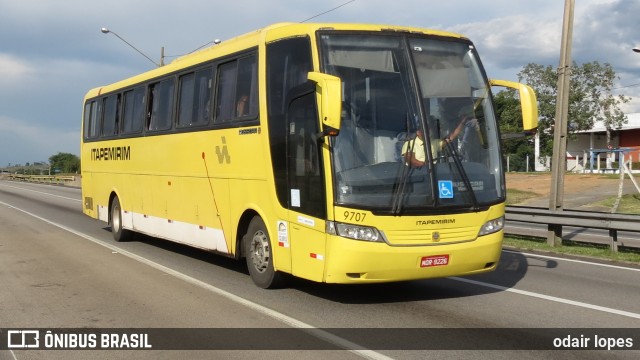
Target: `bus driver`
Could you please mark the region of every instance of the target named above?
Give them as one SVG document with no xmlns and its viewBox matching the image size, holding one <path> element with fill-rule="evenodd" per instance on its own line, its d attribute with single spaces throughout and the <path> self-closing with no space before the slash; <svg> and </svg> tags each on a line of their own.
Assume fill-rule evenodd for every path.
<svg viewBox="0 0 640 360">
<path fill-rule="evenodd" d="M 404 143 L 401 152 L 402 157 L 405 161 L 405 164 L 412 167 L 421 167 L 425 165 L 426 157 L 424 143 L 424 134 L 422 130 L 417 130 L 414 138 L 409 140 Z M 479 130 L 479 125 L 477 119 L 471 117 L 467 108 L 460 111 L 459 116 L 460 120 L 457 126 L 452 133 L 440 140 L 435 140 L 432 144 L 432 153 L 436 153 L 439 150 L 443 150 L 445 143 L 449 143 L 455 139 L 460 133 L 465 126 L 468 130 L 472 129 Z"/>
</svg>

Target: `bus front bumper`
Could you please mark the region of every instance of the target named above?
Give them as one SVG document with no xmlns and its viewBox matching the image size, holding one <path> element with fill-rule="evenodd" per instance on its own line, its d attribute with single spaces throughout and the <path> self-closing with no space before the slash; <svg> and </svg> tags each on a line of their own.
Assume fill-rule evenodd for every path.
<svg viewBox="0 0 640 360">
<path fill-rule="evenodd" d="M 329 236 L 327 250 L 327 258 L 324 281 L 328 283 L 371 283 L 401 281 L 454 276 L 459 276 L 489 272 L 496 268 L 500 257 L 503 237 L 503 231 L 480 237 L 473 241 L 451 244 L 423 246 L 390 246 L 385 243 L 366 242 L 348 239 L 337 236 Z"/>
</svg>

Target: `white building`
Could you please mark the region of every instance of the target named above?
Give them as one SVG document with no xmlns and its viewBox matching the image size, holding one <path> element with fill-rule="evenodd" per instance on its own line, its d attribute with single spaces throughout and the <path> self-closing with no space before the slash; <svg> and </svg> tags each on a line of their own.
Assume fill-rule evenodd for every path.
<svg viewBox="0 0 640 360">
<path fill-rule="evenodd" d="M 615 171 L 609 169 L 617 169 L 619 165 L 613 166 L 614 162 L 618 162 L 621 155 L 625 161 L 631 158 L 632 162 L 640 162 L 640 113 L 627 114 L 628 123 L 611 131 L 611 144 L 607 144 L 606 129 L 602 122 L 596 122 L 592 129 L 580 132 L 567 141 L 567 170 L 577 172 L 590 171 L 592 166 L 590 161 L 593 157 L 593 171 Z M 537 171 L 549 171 L 550 168 L 548 158 L 545 165 L 539 155 L 539 143 L 536 135 L 535 163 Z"/>
</svg>

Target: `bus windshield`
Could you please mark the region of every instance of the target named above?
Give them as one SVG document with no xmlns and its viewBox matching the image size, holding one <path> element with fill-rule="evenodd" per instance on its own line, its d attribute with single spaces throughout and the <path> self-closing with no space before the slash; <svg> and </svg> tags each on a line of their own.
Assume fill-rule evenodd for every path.
<svg viewBox="0 0 640 360">
<path fill-rule="evenodd" d="M 397 214 L 403 212 L 432 213 L 446 208 L 475 211 L 504 200 L 504 180 L 500 158 L 498 131 L 489 91 L 489 85 L 473 45 L 467 39 L 455 39 L 404 33 L 342 33 L 326 31 L 319 34 L 323 71 L 342 78 L 342 116 L 340 134 L 331 140 L 335 197 L 336 205 Z"/>
</svg>

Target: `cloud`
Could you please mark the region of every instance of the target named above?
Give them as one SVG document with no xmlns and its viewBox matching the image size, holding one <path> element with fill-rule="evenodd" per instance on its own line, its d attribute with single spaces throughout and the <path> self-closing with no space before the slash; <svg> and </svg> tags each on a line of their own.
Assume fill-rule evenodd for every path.
<svg viewBox="0 0 640 360">
<path fill-rule="evenodd" d="M 576 28 L 574 38 L 574 45 L 576 57 L 581 58 L 592 57 L 602 62 L 615 63 L 620 71 L 637 71 L 640 66 L 640 55 L 636 54 L 631 51 L 633 47 L 640 44 L 640 35 L 638 31 L 640 8 L 640 1 L 614 1 L 593 5 L 576 23 Z"/>
<path fill-rule="evenodd" d="M 537 19 L 522 15 L 512 16 L 494 19 L 489 21 L 464 24 L 451 27 L 449 30 L 461 33 L 472 39 L 486 62 L 490 62 L 497 67 L 510 68 L 520 68 L 528 63 L 541 63 L 545 64 L 552 60 L 556 61 L 559 53 L 560 36 L 559 31 L 561 24 L 557 19 Z"/>
<path fill-rule="evenodd" d="M 0 87 L 11 86 L 18 82 L 30 77 L 37 71 L 29 62 L 14 56 L 0 53 Z"/>
<path fill-rule="evenodd" d="M 621 107 L 628 112 L 640 112 L 640 86 L 627 86 L 640 84 L 640 55 L 630 51 L 635 46 L 640 45 L 637 16 L 640 12 L 640 2 L 620 0 L 591 0 L 577 3 L 574 12 L 574 21 L 572 35 L 572 60 L 580 64 L 594 61 L 611 64 L 619 78 L 617 88 L 614 93 L 632 97 L 632 102 Z M 450 26 L 447 30 L 463 33 L 474 41 L 481 55 L 490 77 L 498 76 L 515 80 L 515 75 L 528 63 L 557 66 L 559 62 L 563 15 L 563 7 L 559 1 L 559 6 L 552 9 L 547 5 L 543 7 L 547 12 L 526 13 L 521 11 L 522 15 L 512 15 Z M 535 1 L 536 6 L 543 5 Z"/>
<path fill-rule="evenodd" d="M 286 0 L 225 2 L 205 0 L 185 0 L 159 4 L 154 0 L 114 0 L 108 1 L 74 0 L 43 1 L 39 0 L 0 0 L 0 155 L 0 164 L 7 161 L 35 161 L 42 156 L 46 158 L 60 149 L 78 149 L 79 136 L 69 136 L 73 132 L 79 133 L 82 98 L 88 89 L 120 80 L 150 69 L 153 65 L 113 35 L 100 33 L 100 27 L 108 27 L 153 59 L 159 61 L 162 46 L 169 62 L 177 55 L 185 54 L 216 38 L 225 40 L 276 22 L 298 22 L 343 4 L 348 0 L 331 0 L 316 2 Z M 514 80 L 524 65 L 530 62 L 556 66 L 559 60 L 563 2 L 558 0 L 521 1 L 503 0 L 482 1 L 468 0 L 429 2 L 422 0 L 407 0 L 391 2 L 384 0 L 357 0 L 338 9 L 314 18 L 310 22 L 360 22 L 404 25 L 454 31 L 469 37 L 476 45 L 490 77 Z M 576 2 L 574 32 L 574 60 L 581 62 L 597 60 L 611 63 L 620 76 L 620 86 L 640 83 L 640 54 L 631 53 L 630 48 L 640 44 L 637 16 L 640 12 L 640 2 L 628 0 L 581 0 Z M 626 87 L 618 90 L 629 96 L 640 95 L 640 87 Z M 640 111 L 640 100 L 634 101 L 627 111 Z M 39 155 L 31 159 L 25 155 L 36 148 Z M 48 147 L 52 138 L 66 139 Z M 24 149 L 15 155 L 5 155 L 16 148 Z"/>
<path fill-rule="evenodd" d="M 0 115 L 7 119 L 24 119 L 25 123 L 37 125 L 38 124 L 56 126 L 60 129 L 79 129 L 80 116 L 82 105 L 82 100 L 86 92 L 91 88 L 110 83 L 121 77 L 133 75 L 133 71 L 117 64 L 107 64 L 77 59 L 52 58 L 48 60 L 36 59 L 23 66 L 27 69 L 20 74 L 14 73 L 9 77 L 0 76 Z M 27 63 L 18 61 L 19 65 Z"/>
<path fill-rule="evenodd" d="M 37 124 L 32 124 L 23 119 L 14 119 L 0 116 L 0 144 L 4 153 L 3 162 L 0 162 L 0 166 L 5 166 L 4 161 L 9 161 L 12 163 L 23 163 L 35 161 L 42 161 L 47 159 L 58 152 L 67 152 L 79 155 L 79 130 L 65 130 L 58 128 L 53 123 L 52 126 L 45 126 Z"/>
</svg>

